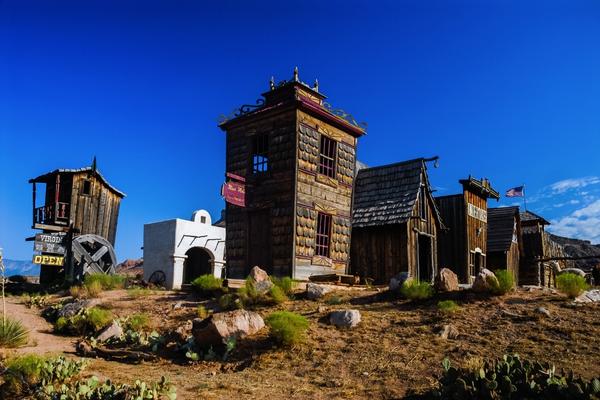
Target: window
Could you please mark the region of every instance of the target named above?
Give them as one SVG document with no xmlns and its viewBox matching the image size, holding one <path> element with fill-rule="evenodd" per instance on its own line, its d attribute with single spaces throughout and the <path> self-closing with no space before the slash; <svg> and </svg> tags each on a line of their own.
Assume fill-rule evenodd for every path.
<svg viewBox="0 0 600 400">
<path fill-rule="evenodd" d="M 337 143 L 333 140 L 323 135 L 321 135 L 319 167 L 319 173 L 332 178 L 335 178 L 336 168 L 335 170 L 336 154 L 336 147 Z"/>
<path fill-rule="evenodd" d="M 419 195 L 419 214 L 421 219 L 427 219 L 427 199 L 425 191 L 425 186 L 421 186 L 420 188 Z"/>
<path fill-rule="evenodd" d="M 317 225 L 316 246 L 316 255 L 320 256 L 329 257 L 330 251 L 330 239 L 331 233 L 332 219 L 331 215 L 324 214 L 322 213 L 318 213 Z"/>
<path fill-rule="evenodd" d="M 91 181 L 89 180 L 85 180 L 83 181 L 82 194 L 85 195 L 91 195 Z"/>
<path fill-rule="evenodd" d="M 269 139 L 268 135 L 263 134 L 259 134 L 252 137 L 252 168 L 253 174 L 263 173 L 268 171 L 269 167 L 269 159 L 268 155 L 269 147 Z"/>
<path fill-rule="evenodd" d="M 200 221 L 202 223 L 206 223 L 206 216 L 201 216 Z"/>
</svg>

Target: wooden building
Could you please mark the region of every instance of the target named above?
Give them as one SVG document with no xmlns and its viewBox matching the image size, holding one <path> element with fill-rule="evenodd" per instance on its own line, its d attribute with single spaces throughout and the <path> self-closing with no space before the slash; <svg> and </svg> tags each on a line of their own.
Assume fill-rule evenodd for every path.
<svg viewBox="0 0 600 400">
<path fill-rule="evenodd" d="M 424 281 L 432 281 L 437 273 L 437 252 L 436 248 L 438 233 L 443 227 L 442 222 L 433 197 L 427 174 L 426 162 L 434 159 L 418 159 L 378 167 L 361 169 L 357 174 L 354 199 L 351 252 L 351 272 L 365 278 L 373 279 L 375 283 L 388 283 L 391 277 L 401 272 L 408 272 L 411 276 Z"/>
<path fill-rule="evenodd" d="M 105 255 L 111 258 L 111 263 L 115 262 L 113 248 L 115 242 L 120 203 L 125 194 L 110 185 L 96 168 L 96 162 L 94 158 L 93 166 L 79 169 L 57 169 L 29 180 L 33 189 L 33 211 L 32 228 L 41 230 L 45 233 L 53 233 L 57 235 L 69 235 L 69 246 L 73 237 L 80 237 L 85 238 L 85 243 L 78 246 L 79 254 L 92 250 L 94 246 L 106 247 L 94 259 L 82 264 L 98 266 L 97 262 L 102 264 L 101 256 Z M 40 272 L 40 283 L 46 283 L 64 275 L 65 269 L 42 264 Z M 42 192 L 42 201 L 38 204 L 38 192 Z M 93 243 L 94 237 L 98 237 L 97 243 Z M 98 271 L 103 270 L 103 264 Z"/>
<path fill-rule="evenodd" d="M 219 125 L 226 133 L 226 171 L 230 177 L 239 177 L 245 186 L 245 204 L 241 206 L 228 203 L 225 214 L 227 230 L 226 248 L 228 277 L 244 278 L 253 266 L 258 265 L 272 274 L 304 279 L 313 274 L 346 273 L 350 246 L 352 193 L 354 178 L 357 139 L 366 133 L 364 125 L 357 123 L 349 114 L 331 108 L 325 101 L 325 96 L 319 92 L 317 83 L 312 87 L 300 81 L 296 68 L 293 79 L 276 84 L 271 80 L 270 89 L 255 106 L 243 106 Z"/>
<path fill-rule="evenodd" d="M 435 200 L 445 225 L 447 229 L 442 231 L 438 234 L 438 263 L 441 268 L 449 268 L 457 274 L 461 283 L 472 283 L 474 277 L 481 269 L 486 267 L 487 241 L 487 202 L 489 198 L 499 200 L 499 193 L 491 187 L 490 182 L 486 179 L 478 180 L 470 177 L 459 181 L 463 188 L 462 193 L 453 195 L 436 197 Z"/>
<path fill-rule="evenodd" d="M 523 250 L 520 263 L 519 278 L 521 285 L 531 285 L 551 287 L 555 287 L 555 272 L 550 262 L 541 260 L 552 258 L 560 258 L 566 256 L 563 246 L 553 241 L 545 230 L 545 226 L 551 225 L 548 221 L 542 217 L 530 211 L 526 211 L 520 214 L 521 219 Z M 555 261 L 563 268 L 572 266 L 565 260 Z"/>
<path fill-rule="evenodd" d="M 522 245 L 519 207 L 514 206 L 512 207 L 501 207 L 488 209 L 488 226 L 487 249 L 487 268 L 492 270 L 503 269 L 507 269 L 513 276 L 515 284 L 519 284 L 519 271 L 520 255 L 522 251 Z"/>
</svg>

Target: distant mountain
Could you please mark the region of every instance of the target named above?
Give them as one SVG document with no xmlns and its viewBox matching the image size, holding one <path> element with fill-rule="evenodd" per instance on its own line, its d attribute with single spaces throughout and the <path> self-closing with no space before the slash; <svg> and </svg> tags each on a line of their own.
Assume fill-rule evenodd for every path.
<svg viewBox="0 0 600 400">
<path fill-rule="evenodd" d="M 8 277 L 14 275 L 37 276 L 39 275 L 39 265 L 34 264 L 30 261 L 4 259 L 3 262 L 6 269 L 5 274 Z"/>
<path fill-rule="evenodd" d="M 593 245 L 590 241 L 577 239 L 568 238 L 550 234 L 550 238 L 554 241 L 562 245 L 568 256 L 576 257 L 591 256 L 598 256 L 599 258 L 595 259 L 579 260 L 575 260 L 575 265 L 579 268 L 586 270 L 593 268 L 595 266 L 600 264 L 600 248 L 600 244 Z"/>
<path fill-rule="evenodd" d="M 127 275 L 134 276 L 138 275 L 143 274 L 143 259 L 127 259 L 121 263 L 116 266 L 117 273 Z"/>
</svg>

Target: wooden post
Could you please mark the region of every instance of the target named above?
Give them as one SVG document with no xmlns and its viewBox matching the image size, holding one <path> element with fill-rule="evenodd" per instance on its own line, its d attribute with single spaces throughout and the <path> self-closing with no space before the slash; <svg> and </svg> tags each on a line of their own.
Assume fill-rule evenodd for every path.
<svg viewBox="0 0 600 400">
<path fill-rule="evenodd" d="M 59 209 L 58 211 L 59 202 L 60 182 L 60 174 L 58 173 L 56 174 L 55 193 L 55 200 L 53 216 L 53 222 L 56 223 L 58 215 Z"/>
<path fill-rule="evenodd" d="M 33 210 L 32 217 L 32 227 L 34 227 L 36 222 L 36 182 L 33 182 L 32 201 L 33 204 L 32 205 Z"/>
</svg>

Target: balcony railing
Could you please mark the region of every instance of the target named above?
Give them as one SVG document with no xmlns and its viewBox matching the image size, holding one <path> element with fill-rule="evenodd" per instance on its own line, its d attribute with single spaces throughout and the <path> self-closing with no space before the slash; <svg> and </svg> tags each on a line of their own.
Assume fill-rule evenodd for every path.
<svg viewBox="0 0 600 400">
<path fill-rule="evenodd" d="M 69 221 L 70 211 L 70 204 L 68 203 L 57 202 L 57 203 L 40 207 L 34 208 L 33 220 L 34 224 L 55 225 L 68 225 Z"/>
</svg>

